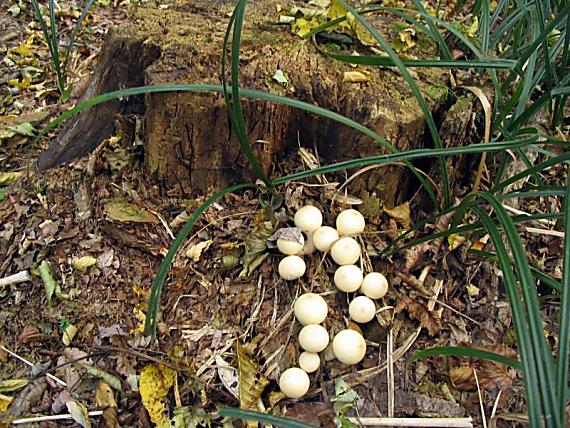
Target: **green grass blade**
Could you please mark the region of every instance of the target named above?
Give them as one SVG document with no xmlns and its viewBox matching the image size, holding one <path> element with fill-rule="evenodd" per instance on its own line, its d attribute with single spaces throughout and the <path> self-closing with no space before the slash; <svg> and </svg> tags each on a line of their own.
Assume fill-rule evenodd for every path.
<svg viewBox="0 0 570 428">
<path fill-rule="evenodd" d="M 62 68 L 62 75 L 65 77 L 67 73 L 67 69 L 71 56 L 72 51 L 75 44 L 76 39 L 81 28 L 84 20 L 88 13 L 94 1 L 95 0 L 88 0 L 83 8 L 80 16 L 77 20 L 75 24 L 74 28 L 70 37 L 69 43 L 66 50 L 64 61 Z"/>
<path fill-rule="evenodd" d="M 440 347 L 435 347 L 416 352 L 408 359 L 407 364 L 420 359 L 435 356 L 450 356 L 476 358 L 481 359 L 494 361 L 503 364 L 507 365 L 516 369 L 522 369 L 521 361 L 506 357 L 506 356 L 485 350 L 458 346 L 444 346 Z"/>
<path fill-rule="evenodd" d="M 563 283 L 561 300 L 559 324 L 560 328 L 556 373 L 557 387 L 558 413 L 560 417 L 562 426 L 564 426 L 566 421 L 566 397 L 568 386 L 569 354 L 570 350 L 570 177 L 567 184 L 563 207 L 564 217 L 564 230 L 565 232 L 563 250 L 563 264 L 562 283 Z"/>
<path fill-rule="evenodd" d="M 530 342 L 529 336 L 533 334 L 529 328 L 527 316 L 522 305 L 519 293 L 518 284 L 511 265 L 508 253 L 503 243 L 503 240 L 496 226 L 485 210 L 475 206 L 474 210 L 482 221 L 494 244 L 498 257 L 511 307 L 512 317 L 516 332 L 519 351 L 521 357 L 523 376 L 527 401 L 527 405 L 530 425 L 534 427 L 538 427 L 542 425 L 542 417 L 541 406 L 542 402 L 540 392 L 538 385 L 537 363 L 535 359 L 534 350 Z"/>
<path fill-rule="evenodd" d="M 260 422 L 263 424 L 267 424 L 287 428 L 315 428 L 314 426 L 288 418 L 261 413 L 243 409 L 222 407 L 218 411 L 219 415 L 222 416 L 236 419 L 249 420 Z"/>
<path fill-rule="evenodd" d="M 161 265 L 158 273 L 153 282 L 147 309 L 145 325 L 145 334 L 151 334 L 153 339 L 156 338 L 158 321 L 158 313 L 163 286 L 174 258 L 180 247 L 200 217 L 207 208 L 227 194 L 246 188 L 254 188 L 258 186 L 251 184 L 241 184 L 232 186 L 219 191 L 206 200 L 203 204 L 199 206 L 177 234 L 176 238 L 170 247 Z"/>
<path fill-rule="evenodd" d="M 223 44 L 222 61 L 222 70 L 221 75 L 225 100 L 230 119 L 235 131 L 242 150 L 246 156 L 257 177 L 262 180 L 267 187 L 271 190 L 271 182 L 263 169 L 254 153 L 246 133 L 243 114 L 239 92 L 239 63 L 241 40 L 241 33 L 247 0 L 239 0 L 235 8 L 226 31 Z M 231 58 L 231 99 L 227 90 L 226 75 L 226 56 L 230 31 L 232 31 Z"/>
<path fill-rule="evenodd" d="M 426 60 L 401 60 L 405 66 L 410 68 L 425 67 L 441 68 L 460 69 L 478 68 L 489 69 L 504 69 L 511 70 L 516 66 L 516 61 L 510 60 L 493 59 L 480 61 L 476 60 L 452 60 L 448 61 L 442 60 Z M 319 47 L 319 52 L 329 57 L 346 63 L 386 67 L 396 66 L 391 58 L 377 55 L 348 55 L 338 54 L 331 52 L 327 52 Z"/>
<path fill-rule="evenodd" d="M 483 193 L 479 195 L 486 200 L 492 207 L 504 231 L 511 250 L 525 305 L 530 335 L 530 350 L 534 355 L 534 360 L 536 364 L 537 378 L 541 394 L 541 400 L 544 411 L 546 426 L 559 426 L 560 418 L 557 412 L 556 401 L 557 392 L 555 387 L 554 366 L 550 347 L 544 336 L 539 301 L 526 254 L 519 235 L 512 220 L 503 206 L 494 196 L 488 193 Z M 517 281 L 506 286 L 510 287 L 517 287 Z M 491 236 L 495 245 L 498 251 L 496 240 Z M 497 251 L 500 260 L 503 256 Z M 519 331 L 516 336 L 520 339 Z"/>
<path fill-rule="evenodd" d="M 344 0 L 337 0 L 347 11 L 351 13 L 364 28 L 366 28 L 392 60 L 395 64 L 411 89 L 422 111 L 429 130 L 432 137 L 435 148 L 441 148 L 442 144 L 434 121 L 428 106 L 412 76 L 385 38 L 366 20 L 353 8 Z M 441 176 L 444 198 L 444 207 L 451 206 L 451 198 L 448 174 L 444 159 L 439 159 L 438 162 Z"/>
<path fill-rule="evenodd" d="M 441 57 L 445 60 L 451 60 L 453 57 L 449 48 L 442 35 L 435 25 L 433 20 L 431 16 L 427 11 L 421 1 L 417 0 L 412 0 L 415 6 L 426 19 L 428 26 L 430 30 L 429 34 L 436 43 L 439 49 Z"/>
</svg>

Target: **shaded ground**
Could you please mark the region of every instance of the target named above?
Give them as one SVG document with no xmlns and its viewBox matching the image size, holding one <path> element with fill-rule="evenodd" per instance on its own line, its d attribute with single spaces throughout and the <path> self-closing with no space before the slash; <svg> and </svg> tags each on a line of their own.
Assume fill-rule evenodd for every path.
<svg viewBox="0 0 570 428">
<path fill-rule="evenodd" d="M 180 200 L 165 198 L 141 171 L 141 145 L 108 141 L 93 156 L 38 176 L 26 168 L 30 158 L 40 147 L 32 148 L 30 139 L 20 134 L 4 138 L 0 148 L 1 172 L 22 171 L 22 180 L 7 189 L 0 207 L 0 278 L 26 270 L 33 271 L 46 259 L 62 293 L 48 304 L 42 278 L 0 287 L 0 379 L 31 379 L 31 383 L 16 392 L 5 393 L 15 398 L 1 418 L 67 413 L 68 402 L 81 402 L 88 410 L 107 409 L 103 415 L 91 419 L 102 426 L 151 426 L 151 421 L 139 394 L 141 373 L 156 369 L 153 386 L 159 391 L 170 375 L 166 367 L 176 370 L 176 383 L 163 400 L 166 408 L 187 407 L 194 424 L 203 424 L 217 407 L 244 404 L 331 427 L 335 415 L 331 401 L 336 381 L 342 376 L 361 398 L 348 404 L 347 413 L 370 417 L 386 416 L 392 386 L 396 416 L 473 417 L 477 426 L 481 422 L 475 372 L 481 389 L 481 400 L 487 416 L 511 413 L 503 426 L 512 426 L 523 411 L 521 380 L 514 371 L 496 363 L 435 358 L 405 366 L 411 352 L 438 344 L 476 344 L 516 358 L 509 308 L 495 265 L 465 253 L 465 245 L 451 252 L 446 242 L 434 243 L 384 259 L 377 256 L 398 235 L 400 215 L 383 211 L 368 194 L 362 207 L 369 225 L 361 240 L 365 248 L 364 267 L 386 273 L 392 285 L 377 320 L 360 327 L 369 343 L 367 355 L 360 365 L 348 368 L 331 359 L 314 375 L 307 399 L 296 402 L 279 397 L 276 381 L 280 372 L 294 364 L 300 352 L 295 339 L 299 329 L 290 312 L 296 295 L 307 290 L 323 293 L 331 311 L 325 325 L 331 334 L 345 327 L 347 320 L 347 296 L 336 292 L 331 281 L 334 265 L 316 254 L 305 258 L 308 268 L 302 282 L 286 283 L 277 276 L 278 255 L 272 249 L 265 257 L 265 239 L 280 227 L 291 225 L 293 212 L 308 201 L 323 208 L 326 224 L 333 225 L 340 208 L 316 179 L 283 187 L 284 203 L 273 211 L 261 205 L 258 194 L 250 191 L 224 198 L 204 214 L 174 263 L 162 300 L 158 344 L 141 334 L 151 285 L 166 251 L 186 218 L 204 199 Z M 2 16 L 4 51 L 11 53 L 0 67 L 6 78 L 2 83 L 2 120 L 13 126 L 15 116 L 28 123 L 31 112 L 49 112 L 48 118 L 68 107 L 59 105 L 53 87 L 47 52 L 36 29 L 30 29 L 29 9 L 16 18 Z M 126 5 L 95 6 L 72 68 L 78 80 L 73 102 L 90 70 L 107 27 L 124 20 Z M 560 237 L 528 235 L 530 245 L 546 270 L 559 276 Z M 6 349 L 35 363 L 66 383 L 67 388 L 35 371 L 6 353 Z M 239 369 L 242 386 L 252 394 L 245 397 L 236 390 L 234 373 L 221 370 L 225 362 Z M 64 346 L 62 329 L 70 323 L 78 328 L 70 346 Z M 307 167 L 295 154 L 282 165 L 287 172 Z M 416 200 L 412 200 L 412 222 L 424 216 Z M 527 210 L 538 210 L 557 202 L 538 200 Z M 32 55 L 15 53 L 13 49 L 29 43 Z M 390 343 L 395 351 L 394 365 L 386 366 Z M 27 82 L 28 67 L 42 70 Z M 55 427 L 73 422 L 42 423 Z M 340 176 L 327 178 L 331 181 L 346 179 Z M 244 267 L 253 271 L 242 275 Z"/>
</svg>

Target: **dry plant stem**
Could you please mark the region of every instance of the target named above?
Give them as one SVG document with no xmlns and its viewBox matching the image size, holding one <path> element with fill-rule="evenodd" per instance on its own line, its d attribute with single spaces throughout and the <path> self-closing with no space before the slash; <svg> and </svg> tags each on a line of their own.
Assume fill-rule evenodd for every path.
<svg viewBox="0 0 570 428">
<path fill-rule="evenodd" d="M 72 414 L 61 414 L 59 415 L 41 416 L 35 417 L 16 419 L 11 422 L 13 425 L 28 424 L 40 422 L 62 420 L 73 419 Z M 90 417 L 97 416 L 101 416 L 103 413 L 103 411 L 92 411 L 87 413 Z"/>
<path fill-rule="evenodd" d="M 31 367 L 35 366 L 34 365 L 33 363 L 18 355 L 1 345 L 0 344 L 0 349 L 1 349 L 13 357 L 17 359 L 27 365 Z M 67 383 L 62 380 L 46 372 L 46 376 L 61 385 L 65 387 L 67 387 Z"/>
<path fill-rule="evenodd" d="M 536 228 L 528 227 L 523 228 L 526 232 L 540 234 L 564 238 L 564 232 L 552 230 Z"/>
<path fill-rule="evenodd" d="M 398 427 L 434 427 L 457 428 L 473 428 L 472 418 L 391 418 L 361 417 L 363 418 L 348 418 L 351 422 L 365 426 L 372 426 L 387 427 L 391 426 Z"/>
<path fill-rule="evenodd" d="M 387 396 L 388 403 L 387 408 L 387 413 L 389 418 L 393 418 L 395 413 L 394 410 L 395 404 L 395 400 L 394 393 L 395 395 L 394 374 L 393 345 L 393 330 L 391 327 L 387 334 L 387 379 L 388 383 Z"/>
<path fill-rule="evenodd" d="M 350 182 L 360 175 L 370 170 L 382 167 L 391 166 L 400 166 L 405 167 L 406 165 L 401 162 L 387 162 L 389 163 L 371 165 L 363 168 L 359 170 L 352 175 L 339 187 L 335 193 L 332 198 L 331 205 L 331 211 L 333 211 L 335 201 L 337 201 L 338 195 Z M 431 177 L 424 172 L 418 169 L 418 172 L 424 176 L 430 183 L 434 188 L 438 194 L 438 196 L 441 200 L 441 194 L 438 187 Z"/>
<path fill-rule="evenodd" d="M 477 96 L 482 105 L 484 111 L 485 117 L 484 143 L 488 143 L 490 139 L 491 119 L 491 114 L 492 108 L 490 103 L 486 96 L 480 88 L 476 87 L 468 86 L 464 86 L 464 88 L 470 91 Z M 479 188 L 481 181 L 482 176 L 485 166 L 487 152 L 483 152 L 480 161 L 476 175 L 473 187 L 473 192 L 477 192 Z"/>
<path fill-rule="evenodd" d="M 518 215 L 525 215 L 530 216 L 530 214 L 526 212 L 509 206 L 505 204 L 501 204 L 506 210 Z M 543 224 L 549 226 L 554 226 L 556 223 L 556 221 L 544 219 L 539 219 L 532 221 L 534 222 Z"/>
<path fill-rule="evenodd" d="M 483 425 L 483 428 L 487 428 L 487 422 L 484 408 L 482 396 L 477 374 L 475 368 L 472 368 L 473 372 L 476 383 L 477 389 L 480 408 Z"/>
<path fill-rule="evenodd" d="M 145 208 L 157 217 L 165 229 L 167 233 L 171 239 L 175 240 L 175 236 L 174 235 L 164 218 L 158 212 L 153 210 L 149 208 Z"/>
<path fill-rule="evenodd" d="M 31 279 L 31 275 L 30 275 L 28 270 L 24 270 L 12 275 L 2 278 L 0 278 L 0 287 L 16 284 L 29 281 Z"/>
<path fill-rule="evenodd" d="M 498 406 L 502 393 L 502 388 L 498 393 L 494 403 L 493 407 L 489 421 L 489 428 L 496 428 L 497 421 L 497 417 L 496 413 Z"/>
</svg>

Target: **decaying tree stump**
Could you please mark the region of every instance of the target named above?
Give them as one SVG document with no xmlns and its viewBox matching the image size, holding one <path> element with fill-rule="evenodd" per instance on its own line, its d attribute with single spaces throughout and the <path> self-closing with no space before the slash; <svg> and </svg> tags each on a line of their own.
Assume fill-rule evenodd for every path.
<svg viewBox="0 0 570 428">
<path fill-rule="evenodd" d="M 145 169 L 167 192 L 180 194 L 195 191 L 210 191 L 236 182 L 253 179 L 250 167 L 229 124 L 222 95 L 190 92 L 169 92 L 113 101 L 86 111 L 64 129 L 57 140 L 39 160 L 38 167 L 43 170 L 86 154 L 113 133 L 113 118 L 116 113 L 135 112 L 145 116 Z M 343 82 L 344 72 L 352 70 L 351 66 L 327 58 L 317 52 L 311 41 L 303 40 L 291 33 L 290 27 L 277 24 L 279 15 L 274 1 L 259 0 L 249 5 L 243 32 L 240 69 L 240 86 L 287 96 L 324 107 L 347 116 L 378 132 L 401 150 L 422 147 L 427 138 L 423 115 L 410 90 L 396 70 L 370 68 L 371 80 L 364 83 Z M 188 4 L 180 1 L 133 7 L 129 22 L 109 35 L 87 95 L 133 86 L 184 83 L 220 83 L 222 41 L 234 2 L 197 0 Z M 379 144 L 343 125 L 288 107 L 261 101 L 242 99 L 248 134 L 263 167 L 268 172 L 289 153 L 301 146 L 316 148 L 324 163 L 384 153 Z M 397 201 L 406 173 L 402 167 L 384 167 L 374 186 L 388 206 Z M 433 110 L 438 110 L 446 94 L 434 97 L 432 89 L 445 80 L 444 72 L 418 69 L 418 82 Z M 271 78 L 279 68 L 287 78 L 287 84 L 278 83 Z"/>
</svg>

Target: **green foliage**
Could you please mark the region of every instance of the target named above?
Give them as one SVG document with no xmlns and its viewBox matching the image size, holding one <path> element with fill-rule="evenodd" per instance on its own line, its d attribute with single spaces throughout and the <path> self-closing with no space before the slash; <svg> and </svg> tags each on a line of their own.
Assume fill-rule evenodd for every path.
<svg viewBox="0 0 570 428">
<path fill-rule="evenodd" d="M 64 54 L 62 63 L 61 53 L 59 49 L 60 42 L 58 33 L 56 17 L 56 4 L 55 0 L 49 0 L 48 6 L 49 20 L 49 25 L 46 21 L 43 16 L 39 0 L 32 0 L 32 4 L 36 17 L 39 22 L 45 41 L 48 46 L 49 52 L 56 76 L 56 81 L 58 89 L 60 93 L 60 101 L 65 102 L 69 99 L 72 89 L 72 85 L 67 83 L 67 75 L 68 67 L 74 45 L 80 29 L 87 14 L 94 0 L 88 0 L 83 8 L 80 16 L 77 20 L 69 40 Z"/>
</svg>

